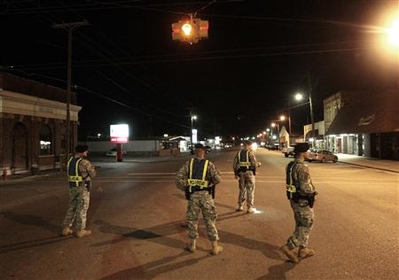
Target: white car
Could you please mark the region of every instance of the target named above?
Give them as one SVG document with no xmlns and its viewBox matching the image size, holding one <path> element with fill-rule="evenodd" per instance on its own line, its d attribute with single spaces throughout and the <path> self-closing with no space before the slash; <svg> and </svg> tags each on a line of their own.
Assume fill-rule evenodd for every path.
<svg viewBox="0 0 399 280">
<path fill-rule="evenodd" d="M 335 163 L 338 161 L 338 156 L 331 152 L 332 151 L 324 150 L 312 150 L 314 151 L 309 151 L 309 158 L 307 159 L 309 162 L 314 161 L 322 162 L 323 163 L 329 161 L 331 161 Z"/>
<path fill-rule="evenodd" d="M 104 154 L 107 156 L 114 156 L 114 158 L 117 154 L 117 148 L 114 148 L 109 150 Z M 124 150 L 122 150 L 122 154 L 126 154 L 126 151 Z"/>
</svg>

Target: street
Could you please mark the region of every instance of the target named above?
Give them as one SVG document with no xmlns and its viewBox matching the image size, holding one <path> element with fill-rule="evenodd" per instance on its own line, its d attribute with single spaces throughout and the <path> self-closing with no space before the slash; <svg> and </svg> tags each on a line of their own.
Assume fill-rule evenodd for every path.
<svg viewBox="0 0 399 280">
<path fill-rule="evenodd" d="M 312 180 L 319 193 L 315 206 L 315 222 L 309 244 L 317 254 L 296 264 L 287 261 L 277 250 L 284 244 L 294 229 L 293 214 L 285 193 L 285 166 L 293 158 L 285 158 L 281 152 L 259 148 L 255 154 L 261 163 L 256 179 L 255 206 L 260 213 L 236 212 L 238 187 L 232 171 L 232 161 L 238 149 L 212 151 L 208 156 L 221 171 L 223 182 L 217 186 L 215 203 L 218 214 L 217 226 L 224 251 L 216 257 L 210 254 L 211 245 L 207 239 L 204 225 L 201 221 L 198 249 L 194 254 L 184 250 L 187 240 L 187 233 L 184 225 L 186 206 L 184 194 L 174 186 L 174 174 L 190 155 L 180 156 L 165 160 L 154 157 L 141 160 L 125 157 L 123 162 L 116 162 L 109 158 L 97 157 L 91 159 L 98 168 L 98 176 L 94 179 L 88 216 L 88 228 L 93 231 L 91 236 L 80 238 L 59 236 L 67 205 L 68 187 L 65 178 L 60 174 L 37 177 L 0 186 L 0 279 L 398 279 L 398 173 L 390 172 L 339 163 L 309 163 Z"/>
</svg>

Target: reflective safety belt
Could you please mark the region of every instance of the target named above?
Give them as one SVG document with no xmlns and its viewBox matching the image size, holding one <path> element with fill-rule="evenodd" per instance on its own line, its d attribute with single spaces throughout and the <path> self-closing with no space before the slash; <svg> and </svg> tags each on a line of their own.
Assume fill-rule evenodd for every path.
<svg viewBox="0 0 399 280">
<path fill-rule="evenodd" d="M 209 186 L 209 182 L 206 180 L 205 180 L 209 162 L 209 160 L 205 160 L 202 172 L 202 178 L 200 179 L 193 179 L 194 163 L 194 158 L 192 158 L 190 159 L 189 168 L 189 177 L 188 179 L 189 191 L 191 194 L 192 188 L 193 187 L 197 186 L 201 188 L 199 189 L 208 188 Z"/>
<path fill-rule="evenodd" d="M 76 186 L 79 186 L 79 183 L 83 181 L 83 178 L 80 174 L 79 176 L 79 165 L 82 158 L 79 158 L 79 159 L 75 161 L 75 169 L 73 174 L 69 173 L 73 170 L 70 170 L 70 168 L 71 162 L 76 158 L 72 157 L 68 160 L 67 167 L 68 181 L 71 183 L 75 183 Z"/>
</svg>

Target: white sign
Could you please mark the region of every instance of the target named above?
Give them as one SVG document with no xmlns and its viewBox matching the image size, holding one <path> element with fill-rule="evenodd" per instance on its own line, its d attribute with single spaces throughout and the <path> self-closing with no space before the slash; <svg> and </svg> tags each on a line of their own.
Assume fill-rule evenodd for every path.
<svg viewBox="0 0 399 280">
<path fill-rule="evenodd" d="M 114 143 L 128 143 L 129 133 L 129 128 L 128 124 L 119 124 L 117 125 L 110 125 L 110 134 L 111 142 Z"/>
</svg>

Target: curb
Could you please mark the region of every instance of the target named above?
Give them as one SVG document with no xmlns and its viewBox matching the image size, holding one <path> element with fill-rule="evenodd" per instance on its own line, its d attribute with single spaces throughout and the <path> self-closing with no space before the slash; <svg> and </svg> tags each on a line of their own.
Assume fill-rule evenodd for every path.
<svg viewBox="0 0 399 280">
<path fill-rule="evenodd" d="M 374 169 L 390 172 L 397 173 L 399 173 L 399 171 L 397 170 L 390 169 L 381 167 L 365 165 L 364 164 L 350 163 L 352 162 L 340 161 L 338 159 L 338 162 L 350 165 L 358 166 L 360 167 Z"/>
</svg>

